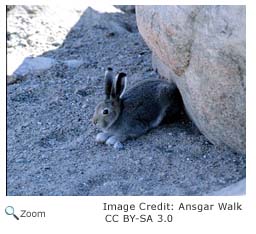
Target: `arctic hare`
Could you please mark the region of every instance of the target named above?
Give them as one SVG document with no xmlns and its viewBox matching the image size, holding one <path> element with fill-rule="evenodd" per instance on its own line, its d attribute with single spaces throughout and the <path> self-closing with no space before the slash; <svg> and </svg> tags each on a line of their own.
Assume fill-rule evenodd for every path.
<svg viewBox="0 0 256 234">
<path fill-rule="evenodd" d="M 157 79 L 146 79 L 136 83 L 136 84 L 126 91 L 126 74 L 122 72 L 117 74 L 114 78 L 112 68 L 108 68 L 105 74 L 105 99 L 97 105 L 92 119 L 93 123 L 103 131 L 96 136 L 96 142 L 105 143 L 108 145 L 112 145 L 117 149 L 122 149 L 123 145 L 122 142 L 129 138 L 134 138 L 144 134 L 151 129 L 157 127 L 161 122 L 168 111 L 168 116 L 175 116 L 180 110 L 180 95 L 175 85 L 163 80 Z"/>
</svg>

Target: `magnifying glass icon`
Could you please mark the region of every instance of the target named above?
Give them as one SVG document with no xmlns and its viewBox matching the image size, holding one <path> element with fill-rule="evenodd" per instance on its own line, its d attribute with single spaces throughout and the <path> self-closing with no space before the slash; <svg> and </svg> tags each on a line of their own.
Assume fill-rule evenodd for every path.
<svg viewBox="0 0 256 234">
<path fill-rule="evenodd" d="M 8 215 L 12 215 L 13 216 L 18 220 L 19 220 L 18 216 L 15 215 L 14 211 L 14 207 L 10 206 L 7 206 L 5 209 L 5 213 Z"/>
</svg>

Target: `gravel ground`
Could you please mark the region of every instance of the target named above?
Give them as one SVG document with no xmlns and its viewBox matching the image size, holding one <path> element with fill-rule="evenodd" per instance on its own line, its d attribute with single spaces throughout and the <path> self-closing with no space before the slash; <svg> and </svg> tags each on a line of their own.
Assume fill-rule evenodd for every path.
<svg viewBox="0 0 256 234">
<path fill-rule="evenodd" d="M 7 195 L 204 195 L 220 189 L 238 181 L 245 177 L 245 155 L 233 153 L 228 149 L 215 147 L 202 135 L 191 121 L 184 115 L 176 122 L 164 124 L 138 139 L 127 141 L 124 150 L 119 151 L 105 145 L 97 144 L 94 139 L 99 131 L 91 124 L 91 119 L 95 106 L 103 97 L 103 81 L 105 68 L 109 66 L 113 67 L 115 71 L 123 71 L 127 73 L 129 81 L 128 86 L 135 81 L 158 76 L 151 68 L 151 53 L 139 34 L 136 25 L 135 15 L 119 13 L 100 13 L 88 8 L 68 33 L 62 44 L 56 44 L 54 49 L 46 46 L 47 50 L 42 56 L 55 59 L 56 63 L 51 68 L 46 70 L 28 73 L 21 81 L 8 86 L 7 101 Z M 16 16 L 15 10 L 11 10 L 8 14 L 8 25 L 16 24 L 17 33 L 26 30 L 28 24 L 24 24 Z M 21 48 L 19 43 L 14 44 L 12 34 L 9 32 L 8 55 L 10 59 L 16 48 Z M 44 37 L 45 28 L 43 24 L 38 24 L 36 30 Z M 52 27 L 47 29 L 47 34 L 58 34 Z M 46 20 L 41 13 L 42 19 Z M 26 13 L 24 17 L 30 15 Z"/>
</svg>

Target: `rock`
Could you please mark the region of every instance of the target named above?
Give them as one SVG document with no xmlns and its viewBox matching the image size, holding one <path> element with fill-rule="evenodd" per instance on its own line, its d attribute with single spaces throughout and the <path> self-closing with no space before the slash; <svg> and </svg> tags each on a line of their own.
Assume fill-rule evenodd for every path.
<svg viewBox="0 0 256 234">
<path fill-rule="evenodd" d="M 135 13 L 135 5 L 113 5 L 118 9 L 119 9 L 124 12 L 127 13 Z"/>
<path fill-rule="evenodd" d="M 51 68 L 55 63 L 55 59 L 50 58 L 46 57 L 29 57 L 25 58 L 21 65 L 15 70 L 13 76 L 19 77 L 23 77 L 27 75 L 28 73 L 33 72 L 42 71 Z"/>
<path fill-rule="evenodd" d="M 7 85 L 9 85 L 17 83 L 20 81 L 19 78 L 20 77 L 10 76 L 12 75 L 7 75 L 7 79 L 6 82 L 7 80 Z"/>
<path fill-rule="evenodd" d="M 76 89 L 75 94 L 77 94 L 84 97 L 90 95 L 94 93 L 92 89 L 92 88 L 85 86 L 87 87 L 78 88 Z"/>
<path fill-rule="evenodd" d="M 238 196 L 245 195 L 246 193 L 246 179 L 243 179 L 238 182 L 224 188 L 218 191 L 208 194 L 208 196 Z"/>
<path fill-rule="evenodd" d="M 65 60 L 64 63 L 70 68 L 76 68 L 82 65 L 83 63 L 83 61 L 81 60 L 72 59 L 70 60 Z"/>
<path fill-rule="evenodd" d="M 236 152 L 245 153 L 245 96 L 246 92 L 245 83 L 245 47 L 246 43 L 245 38 L 245 6 L 136 6 L 136 12 L 137 22 L 140 33 L 150 48 L 153 52 L 153 65 L 161 75 L 171 81 L 176 83 L 181 93 L 186 110 L 193 121 L 204 135 L 213 143 L 221 146 L 226 145 Z"/>
</svg>

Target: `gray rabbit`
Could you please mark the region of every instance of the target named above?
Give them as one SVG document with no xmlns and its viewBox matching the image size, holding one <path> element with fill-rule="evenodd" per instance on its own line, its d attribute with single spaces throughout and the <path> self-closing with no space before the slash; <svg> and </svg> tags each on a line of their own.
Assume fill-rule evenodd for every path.
<svg viewBox="0 0 256 234">
<path fill-rule="evenodd" d="M 176 86 L 166 81 L 158 79 L 146 79 L 138 82 L 132 87 L 126 91 L 126 74 L 121 72 L 114 77 L 112 68 L 108 68 L 105 74 L 105 100 L 101 102 L 97 105 L 92 119 L 93 123 L 103 131 L 96 136 L 96 142 L 105 143 L 108 145 L 112 145 L 117 149 L 123 149 L 123 143 L 126 139 L 139 137 L 151 129 L 157 127 L 162 121 L 167 114 L 170 118 L 175 116 L 180 112 L 181 104 L 181 98 Z"/>
</svg>

